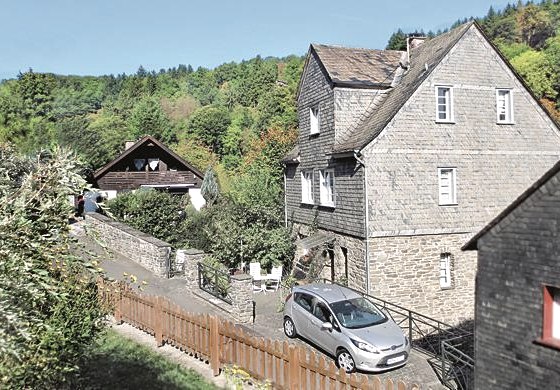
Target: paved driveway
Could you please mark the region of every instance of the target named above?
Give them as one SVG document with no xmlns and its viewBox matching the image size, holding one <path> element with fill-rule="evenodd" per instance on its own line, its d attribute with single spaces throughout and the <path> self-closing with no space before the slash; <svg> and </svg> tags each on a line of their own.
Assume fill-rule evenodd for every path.
<svg viewBox="0 0 560 390">
<path fill-rule="evenodd" d="M 138 282 L 143 281 L 147 283 L 143 288 L 143 292 L 167 297 L 188 311 L 192 312 L 213 314 L 228 317 L 229 315 L 214 305 L 200 298 L 187 289 L 184 280 L 177 278 L 165 279 L 154 276 L 151 272 L 130 260 L 122 256 L 104 251 L 100 246 L 85 240 L 88 250 L 98 253 L 103 260 L 101 266 L 109 277 L 119 280 L 123 280 L 125 274 L 137 276 Z M 276 292 L 254 293 L 256 315 L 254 323 L 243 326 L 258 336 L 267 337 L 283 341 L 287 340 L 314 348 L 305 341 L 301 339 L 290 340 L 283 334 L 282 323 L 282 314 L 281 310 L 282 302 L 281 290 Z M 384 379 L 401 380 L 407 384 L 415 383 L 420 385 L 422 389 L 447 389 L 439 381 L 434 371 L 428 361 L 428 357 L 416 350 L 412 350 L 409 361 L 405 367 L 377 374 L 372 374 Z M 79 226 L 74 226 L 75 234 L 83 238 Z"/>
</svg>

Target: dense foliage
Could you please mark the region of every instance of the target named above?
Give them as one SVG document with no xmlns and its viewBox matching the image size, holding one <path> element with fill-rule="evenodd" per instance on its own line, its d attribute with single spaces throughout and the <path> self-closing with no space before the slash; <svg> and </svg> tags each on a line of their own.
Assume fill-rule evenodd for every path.
<svg viewBox="0 0 560 390">
<path fill-rule="evenodd" d="M 22 157 L 9 147 L 0 144 L 0 388 L 58 388 L 77 367 L 86 346 L 92 342 L 103 325 L 102 321 L 103 313 L 98 304 L 96 284 L 93 278 L 94 266 L 70 253 L 71 239 L 69 233 L 68 218 L 73 208 L 68 201 L 68 196 L 78 192 L 86 185 L 80 174 L 81 169 L 72 156 L 60 149 L 52 153 L 43 153 L 33 159 Z"/>
<path fill-rule="evenodd" d="M 31 70 L 20 74 L 17 79 L 3 81 L 0 85 L 0 141 L 12 141 L 20 151 L 29 152 L 56 144 L 70 147 L 93 168 L 97 168 L 114 158 L 123 149 L 125 141 L 137 139 L 146 134 L 154 136 L 170 146 L 189 161 L 194 153 L 193 162 L 203 171 L 210 165 L 223 164 L 230 176 L 242 164 L 244 155 L 250 151 L 252 143 L 258 141 L 262 133 L 273 127 L 287 130 L 296 128 L 295 92 L 303 64 L 302 57 L 291 56 L 283 59 L 258 57 L 239 63 L 226 63 L 212 70 L 181 65 L 177 68 L 148 72 L 141 66 L 135 75 L 89 77 L 67 76 L 36 73 Z"/>
<path fill-rule="evenodd" d="M 113 217 L 143 232 L 165 241 L 173 245 L 182 245 L 185 241 L 188 234 L 187 227 L 184 222 L 187 215 L 195 212 L 194 208 L 190 205 L 189 195 L 179 196 L 151 189 L 143 189 L 138 191 L 125 193 L 108 202 L 107 204 Z"/>
<path fill-rule="evenodd" d="M 509 60 L 515 69 L 522 77 L 535 95 L 549 112 L 556 120 L 560 119 L 560 113 L 558 109 L 560 105 L 560 34 L 560 3 L 552 0 L 545 0 L 538 3 L 528 2 L 524 3 L 520 1 L 513 5 L 508 4 L 503 10 L 496 10 L 491 6 L 486 16 L 476 19 L 485 33 Z M 406 50 L 406 34 L 400 29 L 389 38 L 387 49 Z M 464 19 L 453 24 L 451 28 L 468 21 Z M 428 36 L 435 35 L 429 31 Z M 435 33 L 440 34 L 448 30 Z"/>
</svg>

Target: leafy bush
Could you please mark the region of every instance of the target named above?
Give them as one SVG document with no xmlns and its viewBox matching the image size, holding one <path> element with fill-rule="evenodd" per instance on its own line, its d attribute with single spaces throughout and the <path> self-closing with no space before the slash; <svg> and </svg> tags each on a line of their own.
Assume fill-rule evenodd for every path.
<svg viewBox="0 0 560 390">
<path fill-rule="evenodd" d="M 151 189 L 143 189 L 134 192 L 130 192 L 121 194 L 107 203 L 110 212 L 116 219 L 145 233 L 167 242 L 175 246 L 180 246 L 186 241 L 188 234 L 187 226 L 185 222 L 186 215 L 195 212 L 190 203 L 190 199 L 188 195 L 179 196 Z"/>
<path fill-rule="evenodd" d="M 91 343 L 103 326 L 103 312 L 98 303 L 93 267 L 82 259 L 71 254 L 69 248 L 74 243 L 69 234 L 68 216 L 73 212 L 67 196 L 77 193 L 86 184 L 77 172 L 81 169 L 72 156 L 61 150 L 56 150 L 53 154 L 44 153 L 33 160 L 20 157 L 9 147 L 0 145 L 0 212 L 0 332 L 0 388 L 57 388 L 75 371 L 87 345 Z M 14 171 L 24 176 L 14 178 Z"/>
</svg>

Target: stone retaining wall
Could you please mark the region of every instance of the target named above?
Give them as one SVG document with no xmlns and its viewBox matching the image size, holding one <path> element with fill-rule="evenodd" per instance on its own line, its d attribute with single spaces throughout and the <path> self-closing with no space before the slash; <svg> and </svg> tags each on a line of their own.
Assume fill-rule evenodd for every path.
<svg viewBox="0 0 560 390">
<path fill-rule="evenodd" d="M 234 275 L 230 276 L 230 282 L 229 295 L 232 301 L 231 304 L 220 300 L 216 306 L 228 313 L 239 323 L 248 323 L 254 320 L 253 305 L 253 288 L 252 277 L 246 273 L 239 275 Z M 182 263 L 184 270 L 184 276 L 187 286 L 193 292 L 200 297 L 213 303 L 218 299 L 199 289 L 198 280 L 198 263 L 202 261 L 207 254 L 202 251 L 195 249 L 177 250 L 177 263 Z"/>
<path fill-rule="evenodd" d="M 110 249 L 136 262 L 160 277 L 169 277 L 169 269 L 171 249 L 171 245 L 124 224 L 113 220 L 103 215 L 96 213 L 86 213 L 86 228 L 98 235 L 98 238 Z"/>
</svg>

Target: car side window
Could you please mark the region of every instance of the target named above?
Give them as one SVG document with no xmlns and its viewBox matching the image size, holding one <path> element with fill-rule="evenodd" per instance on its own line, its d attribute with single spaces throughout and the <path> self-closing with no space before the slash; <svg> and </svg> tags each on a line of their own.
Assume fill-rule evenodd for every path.
<svg viewBox="0 0 560 390">
<path fill-rule="evenodd" d="M 316 317 L 323 322 L 331 322 L 332 324 L 331 314 L 330 310 L 322 303 L 321 302 L 317 302 L 314 307 L 313 314 Z"/>
<path fill-rule="evenodd" d="M 312 308 L 312 297 L 309 295 L 302 293 L 296 293 L 294 297 L 294 301 L 299 305 L 305 309 L 307 311 L 311 312 Z"/>
</svg>

